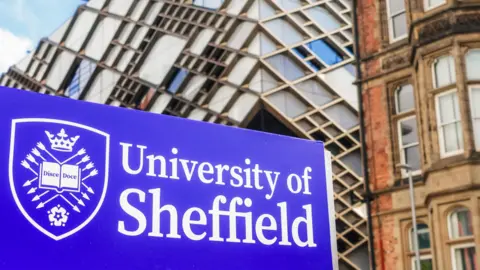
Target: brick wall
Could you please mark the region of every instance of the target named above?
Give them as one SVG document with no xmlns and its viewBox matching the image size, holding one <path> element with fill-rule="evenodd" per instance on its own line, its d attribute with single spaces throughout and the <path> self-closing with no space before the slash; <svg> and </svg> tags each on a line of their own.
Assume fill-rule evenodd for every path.
<svg viewBox="0 0 480 270">
<path fill-rule="evenodd" d="M 387 101 L 387 93 L 385 83 L 381 79 L 362 84 L 362 98 L 363 102 L 368 164 L 370 187 L 373 193 L 391 186 L 392 181 L 392 161 L 390 130 Z M 374 249 L 377 269 L 385 270 L 396 269 L 399 255 L 395 252 L 398 241 L 395 236 L 395 223 L 393 215 L 381 214 L 393 209 L 391 194 L 387 193 L 375 197 L 371 204 L 374 239 Z M 378 0 L 359 0 L 357 3 L 358 25 L 361 58 L 364 59 L 380 51 L 382 44 L 380 21 L 381 16 L 377 13 L 381 6 Z M 362 74 L 364 78 L 371 78 L 381 73 L 381 61 L 377 58 L 368 58 L 362 62 Z"/>
<path fill-rule="evenodd" d="M 357 0 L 357 7 L 358 21 L 357 23 L 360 37 L 360 53 L 362 57 L 378 51 L 380 47 L 380 40 L 377 34 L 378 29 L 377 28 L 378 23 L 377 8 L 377 0 Z"/>
<path fill-rule="evenodd" d="M 391 142 L 389 132 L 388 113 L 386 103 L 386 91 L 384 85 L 378 85 L 363 90 L 363 100 L 365 123 L 368 165 L 370 181 L 370 187 L 373 193 L 391 186 L 392 180 L 391 165 Z M 397 240 L 394 234 L 394 225 L 393 216 L 377 215 L 393 209 L 391 192 L 374 198 L 371 204 L 373 220 L 374 243 L 377 269 L 394 269 L 398 258 L 397 254 L 393 253 Z"/>
<path fill-rule="evenodd" d="M 397 268 L 398 264 L 399 255 L 395 247 L 398 245 L 398 239 L 394 238 L 395 232 L 395 221 L 393 215 L 383 215 L 379 218 L 377 217 L 373 218 L 373 231 L 376 238 L 374 244 L 375 248 L 375 252 L 376 264 L 377 269 L 386 270 L 393 270 Z"/>
<path fill-rule="evenodd" d="M 388 117 L 388 112 L 386 104 L 386 91 L 383 85 L 363 89 L 362 97 L 364 110 L 367 151 L 367 155 L 368 159 L 370 180 L 371 182 L 370 187 L 373 192 L 387 188 L 391 179 L 391 150 L 390 129 Z"/>
</svg>

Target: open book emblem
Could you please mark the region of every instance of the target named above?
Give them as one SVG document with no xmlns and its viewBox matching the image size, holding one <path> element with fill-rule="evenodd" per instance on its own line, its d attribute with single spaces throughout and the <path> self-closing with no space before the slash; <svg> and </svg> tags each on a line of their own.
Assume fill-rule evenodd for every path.
<svg viewBox="0 0 480 270">
<path fill-rule="evenodd" d="M 39 188 L 44 189 L 53 189 L 60 193 L 64 191 L 77 193 L 80 192 L 80 188 L 81 170 L 78 165 L 70 165 L 66 164 L 62 165 L 52 162 L 43 162 L 40 164 L 39 183 Z"/>
<path fill-rule="evenodd" d="M 29 222 L 46 235 L 56 240 L 62 239 L 77 232 L 87 225 L 95 216 L 100 209 L 106 194 L 108 179 L 109 147 L 109 135 L 97 129 L 80 124 L 61 120 L 40 118 L 42 119 L 16 119 L 12 121 L 9 163 L 9 171 L 10 185 L 16 204 Z"/>
</svg>

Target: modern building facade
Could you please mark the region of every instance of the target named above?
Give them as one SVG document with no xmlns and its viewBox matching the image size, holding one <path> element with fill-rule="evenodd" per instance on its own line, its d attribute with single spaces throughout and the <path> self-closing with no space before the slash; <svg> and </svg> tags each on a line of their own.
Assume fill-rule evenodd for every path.
<svg viewBox="0 0 480 270">
<path fill-rule="evenodd" d="M 1 85 L 92 102 L 228 125 L 323 141 L 334 156 L 333 161 L 338 254 L 340 269 L 368 269 L 368 236 L 366 212 L 363 200 L 364 187 L 361 160 L 357 89 L 353 84 L 355 77 L 352 24 L 352 0 L 224 0 L 169 0 L 161 1 L 139 0 L 92 0 L 78 8 L 75 14 L 51 35 L 41 41 L 34 52 L 14 66 L 0 78 Z"/>
<path fill-rule="evenodd" d="M 420 259 L 422 269 L 452 270 L 467 270 L 480 269 L 480 152 L 480 98 L 478 65 L 480 60 L 480 1 L 458 0 L 363 0 L 356 5 L 359 51 L 359 83 L 362 93 L 363 120 L 365 124 L 366 158 L 368 165 L 368 183 L 372 213 L 374 253 L 376 269 L 415 269 L 412 226 L 408 181 L 409 171 L 413 176 Z M 411 171 L 399 168 L 397 164 L 409 164 Z"/>
</svg>

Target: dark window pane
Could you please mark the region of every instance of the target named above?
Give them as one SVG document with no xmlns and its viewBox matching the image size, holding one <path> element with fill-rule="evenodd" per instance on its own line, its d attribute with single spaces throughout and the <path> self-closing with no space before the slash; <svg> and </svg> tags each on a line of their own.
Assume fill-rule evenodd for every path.
<svg viewBox="0 0 480 270">
<path fill-rule="evenodd" d="M 428 249 L 430 248 L 430 244 L 429 233 L 427 232 L 425 233 L 419 233 L 418 238 L 419 249 Z"/>
<path fill-rule="evenodd" d="M 477 269 L 478 265 L 476 259 L 476 254 L 475 247 L 471 247 L 467 248 L 459 248 L 455 250 L 455 264 L 456 268 L 454 269 L 463 270 Z"/>
<path fill-rule="evenodd" d="M 428 249 L 431 247 L 430 242 L 429 230 L 427 225 L 422 223 L 421 224 L 417 224 L 417 231 L 418 235 L 417 239 L 419 248 L 420 250 L 424 249 Z M 412 227 L 411 232 L 411 251 L 413 251 L 413 238 L 414 232 Z"/>
<path fill-rule="evenodd" d="M 188 73 L 188 71 L 184 69 L 179 69 L 181 70 L 178 70 L 173 79 L 170 83 L 167 88 L 168 91 L 174 94 L 175 93 L 177 92 L 179 87 L 187 75 Z"/>
<path fill-rule="evenodd" d="M 433 270 L 433 266 L 432 259 L 420 259 L 420 264 L 421 270 Z M 416 266 L 415 267 L 416 269 Z"/>
</svg>

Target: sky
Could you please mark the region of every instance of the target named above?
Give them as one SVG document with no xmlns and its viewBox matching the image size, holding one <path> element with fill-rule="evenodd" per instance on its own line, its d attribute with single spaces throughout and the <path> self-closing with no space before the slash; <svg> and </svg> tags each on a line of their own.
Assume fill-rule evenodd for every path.
<svg viewBox="0 0 480 270">
<path fill-rule="evenodd" d="M 0 74 L 7 71 L 10 66 L 19 62 L 22 58 L 26 56 L 28 50 L 33 50 L 38 44 L 39 40 L 44 37 L 48 36 L 64 23 L 68 18 L 72 16 L 78 6 L 86 1 L 79 0 L 0 0 Z"/>
</svg>

